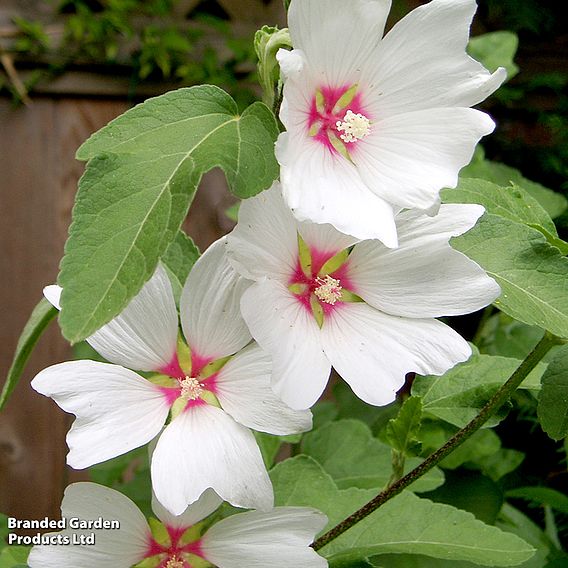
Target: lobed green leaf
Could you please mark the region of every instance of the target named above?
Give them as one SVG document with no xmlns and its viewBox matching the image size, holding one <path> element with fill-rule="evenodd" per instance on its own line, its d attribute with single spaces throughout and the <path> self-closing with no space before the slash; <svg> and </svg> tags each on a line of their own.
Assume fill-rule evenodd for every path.
<svg viewBox="0 0 568 568">
<path fill-rule="evenodd" d="M 239 116 L 235 101 L 218 87 L 204 86 L 180 89 L 142 103 L 116 119 L 85 142 L 77 152 L 78 158 L 90 160 L 80 184 L 59 281 L 63 288 L 60 322 L 63 333 L 69 341 L 76 342 L 87 337 L 118 314 L 152 275 L 159 259 L 176 237 L 203 173 L 215 167 L 223 168 L 232 191 L 239 197 L 249 197 L 270 186 L 279 173 L 273 147 L 278 132 L 275 118 L 269 109 L 261 103 L 254 103 Z"/>
</svg>

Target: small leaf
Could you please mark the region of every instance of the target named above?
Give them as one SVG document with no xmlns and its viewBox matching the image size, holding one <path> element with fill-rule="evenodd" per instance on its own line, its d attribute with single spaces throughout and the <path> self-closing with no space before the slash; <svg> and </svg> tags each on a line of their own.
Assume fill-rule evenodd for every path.
<svg viewBox="0 0 568 568">
<path fill-rule="evenodd" d="M 551 246 L 539 231 L 526 226 L 492 214 L 485 214 L 474 228 L 461 236 L 453 238 L 450 245 L 475 261 L 493 277 L 501 287 L 503 294 L 494 302 L 497 307 L 512 317 L 530 325 L 536 325 L 549 331 L 559 337 L 568 337 L 568 258 L 562 256 L 558 248 Z"/>
<path fill-rule="evenodd" d="M 349 249 L 344 249 L 326 261 L 319 270 L 318 275 L 323 276 L 331 274 L 340 268 L 347 260 L 349 256 Z"/>
<path fill-rule="evenodd" d="M 422 400 L 418 397 L 409 397 L 404 402 L 397 417 L 389 421 L 385 430 L 385 437 L 388 444 L 395 450 L 407 456 L 414 455 L 420 451 L 421 443 L 417 437 L 420 428 L 422 416 Z"/>
<path fill-rule="evenodd" d="M 568 436 L 568 344 L 560 349 L 550 363 L 542 378 L 542 388 L 539 396 L 538 409 L 538 417 L 543 430 L 554 440 L 559 440 Z"/>
<path fill-rule="evenodd" d="M 521 487 L 507 491 L 507 497 L 526 499 L 542 505 L 547 505 L 556 510 L 563 513 L 568 514 L 568 496 L 556 490 L 547 487 L 535 486 L 533 487 Z"/>
<path fill-rule="evenodd" d="M 310 249 L 301 236 L 299 232 L 297 235 L 298 247 L 299 259 L 302 270 L 307 277 L 311 279 L 312 273 L 312 259 Z"/>
<path fill-rule="evenodd" d="M 0 410 L 4 407 L 9 397 L 15 388 L 24 370 L 26 364 L 33 349 L 50 322 L 57 316 L 58 310 L 51 305 L 47 300 L 41 299 L 32 312 L 22 332 L 17 344 L 15 354 L 0 396 Z"/>
<path fill-rule="evenodd" d="M 362 488 L 384 487 L 388 483 L 392 472 L 390 447 L 373 437 L 369 427 L 360 421 L 347 419 L 327 423 L 319 429 L 305 434 L 302 443 L 302 452 L 316 459 L 331 476 L 339 488 L 357 487 Z M 418 480 L 411 486 L 414 491 L 430 491 L 443 483 L 443 473 L 436 467 Z M 412 458 L 406 461 L 405 474 L 423 461 L 419 458 Z"/>
</svg>

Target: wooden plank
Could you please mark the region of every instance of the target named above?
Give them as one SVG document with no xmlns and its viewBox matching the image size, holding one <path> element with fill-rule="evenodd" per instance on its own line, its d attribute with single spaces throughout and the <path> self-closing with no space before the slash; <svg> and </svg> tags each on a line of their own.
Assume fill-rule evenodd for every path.
<svg viewBox="0 0 568 568">
<path fill-rule="evenodd" d="M 83 168 L 74 158 L 75 149 L 90 133 L 124 110 L 126 104 L 37 100 L 31 107 L 14 109 L 8 100 L 0 98 L 0 199 L 3 221 L 0 225 L 0 240 L 2 244 L 0 294 L 3 300 L 3 324 L 0 330 L 0 375 L 3 383 L 20 332 L 31 310 L 40 297 L 43 286 L 55 281 L 59 261 L 62 255 L 77 180 Z M 0 415 L 0 512 L 23 518 L 41 518 L 46 515 L 57 518 L 63 490 L 68 478 L 65 462 L 66 446 L 64 440 L 71 419 L 48 399 L 31 390 L 29 383 L 35 374 L 45 366 L 70 359 L 69 348 L 63 340 L 56 325 L 52 325 L 33 355 L 21 381 L 4 411 Z"/>
</svg>

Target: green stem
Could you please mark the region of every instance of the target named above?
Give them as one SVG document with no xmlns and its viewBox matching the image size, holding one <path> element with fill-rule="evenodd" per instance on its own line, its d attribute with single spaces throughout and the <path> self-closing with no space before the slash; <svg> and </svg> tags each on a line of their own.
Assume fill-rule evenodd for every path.
<svg viewBox="0 0 568 568">
<path fill-rule="evenodd" d="M 317 551 L 365 518 L 389 500 L 399 494 L 407 487 L 435 466 L 483 426 L 487 421 L 509 398 L 512 394 L 552 347 L 562 342 L 559 338 L 547 332 L 507 381 L 493 396 L 474 419 L 461 429 L 440 448 L 409 473 L 391 485 L 362 507 L 312 543 L 312 547 Z"/>
</svg>

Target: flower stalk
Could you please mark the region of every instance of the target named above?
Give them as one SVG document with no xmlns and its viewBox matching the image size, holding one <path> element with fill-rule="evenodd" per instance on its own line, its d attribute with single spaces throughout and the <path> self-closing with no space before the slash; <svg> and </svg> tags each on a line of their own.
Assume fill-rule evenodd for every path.
<svg viewBox="0 0 568 568">
<path fill-rule="evenodd" d="M 510 397 L 528 375 L 544 357 L 552 347 L 565 342 L 551 333 L 546 332 L 544 336 L 523 361 L 507 381 L 493 396 L 480 411 L 478 415 L 446 442 L 443 446 L 433 453 L 417 467 L 385 489 L 374 498 L 312 543 L 314 549 L 319 550 L 365 518 L 389 500 L 397 495 L 439 463 L 482 427 L 488 420 Z"/>
</svg>

